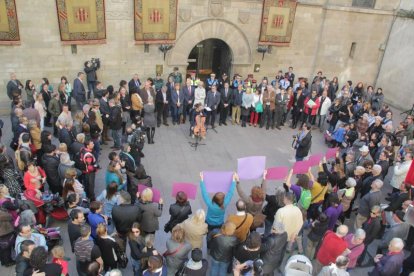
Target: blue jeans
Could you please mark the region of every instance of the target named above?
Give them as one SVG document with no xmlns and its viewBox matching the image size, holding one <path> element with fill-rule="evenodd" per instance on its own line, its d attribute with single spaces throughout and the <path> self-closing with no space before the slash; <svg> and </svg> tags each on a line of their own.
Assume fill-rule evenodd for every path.
<svg viewBox="0 0 414 276">
<path fill-rule="evenodd" d="M 265 237 L 269 235 L 271 232 L 271 231 L 273 224 L 272 222 L 266 219 L 265 220 L 265 228 L 264 235 Z"/>
<path fill-rule="evenodd" d="M 100 152 L 100 140 L 98 137 L 97 139 L 93 139 L 94 146 L 93 151 L 93 153 L 96 159 L 96 162 L 100 162 L 97 160 L 99 160 Z"/>
<path fill-rule="evenodd" d="M 304 157 L 299 157 L 295 156 L 296 161 L 303 161 Z"/>
<path fill-rule="evenodd" d="M 210 276 L 218 276 L 227 275 L 227 269 L 229 265 L 229 262 L 221 262 L 217 261 L 213 258 L 211 258 L 211 265 Z"/>
<path fill-rule="evenodd" d="M 132 258 L 130 258 L 134 273 L 134 276 L 139 276 L 141 275 L 140 271 L 141 273 L 141 265 L 140 260 L 136 260 Z"/>
<path fill-rule="evenodd" d="M 120 130 L 111 130 L 111 134 L 114 141 L 114 147 L 116 147 L 120 148 L 121 146 L 122 129 L 118 129 Z"/>
</svg>

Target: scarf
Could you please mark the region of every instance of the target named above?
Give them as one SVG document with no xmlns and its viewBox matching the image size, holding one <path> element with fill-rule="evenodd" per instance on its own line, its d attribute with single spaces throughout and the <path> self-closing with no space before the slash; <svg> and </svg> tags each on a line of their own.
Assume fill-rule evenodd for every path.
<svg viewBox="0 0 414 276">
<path fill-rule="evenodd" d="M 192 270 L 198 270 L 202 268 L 202 261 L 196 262 L 195 262 L 190 258 L 186 265 L 186 267 Z"/>
</svg>

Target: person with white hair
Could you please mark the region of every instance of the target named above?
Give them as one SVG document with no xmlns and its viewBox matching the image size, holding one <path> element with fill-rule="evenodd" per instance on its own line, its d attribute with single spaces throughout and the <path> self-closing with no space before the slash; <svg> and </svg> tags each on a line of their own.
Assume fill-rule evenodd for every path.
<svg viewBox="0 0 414 276">
<path fill-rule="evenodd" d="M 338 276 L 347 276 L 351 275 L 347 272 L 347 268 L 349 267 L 350 259 L 346 256 L 339 255 L 336 259 L 335 263 L 330 264 L 329 266 L 325 266 L 318 275 L 319 276 L 329 276 L 333 275 Z"/>
<path fill-rule="evenodd" d="M 359 204 L 358 212 L 357 216 L 355 220 L 355 229 L 361 228 L 363 223 L 367 220 L 370 214 L 371 208 L 376 205 L 380 205 L 382 198 L 382 194 L 381 189 L 383 185 L 383 181 L 379 179 L 377 179 L 372 182 L 370 192 L 368 193 L 360 199 Z"/>
<path fill-rule="evenodd" d="M 263 275 L 266 276 L 274 275 L 274 271 L 278 268 L 283 260 L 284 255 L 287 245 L 288 239 L 288 235 L 285 230 L 283 223 L 276 221 L 272 224 L 271 234 L 265 238 L 262 242 L 261 254 L 260 257 L 263 261 L 264 265 L 263 266 Z"/>
<path fill-rule="evenodd" d="M 394 188 L 392 192 L 399 192 L 401 183 L 405 180 L 406 177 L 412 162 L 412 154 L 410 153 L 405 153 L 403 160 L 400 155 L 397 155 L 397 159 L 394 168 L 393 167 L 394 172 L 393 176 L 391 179 L 390 185 Z"/>
<path fill-rule="evenodd" d="M 370 192 L 371 187 L 370 189 L 372 183 L 377 179 L 383 180 L 382 179 L 382 168 L 380 165 L 376 164 L 372 166 L 372 174 L 364 179 L 362 183 L 361 191 L 361 198 Z"/>
<path fill-rule="evenodd" d="M 374 257 L 375 266 L 373 270 L 367 275 L 371 276 L 388 276 L 399 275 L 401 270 L 404 259 L 404 251 L 403 253 L 404 244 L 403 240 L 399 238 L 393 238 L 390 242 L 388 248 L 389 251 L 386 255 L 378 254 Z"/>
<path fill-rule="evenodd" d="M 348 269 L 352 269 L 356 267 L 357 261 L 359 256 L 361 255 L 365 248 L 364 242 L 366 235 L 365 231 L 362 229 L 356 229 L 354 233 L 351 233 L 347 235 L 344 239 L 347 243 L 346 256 L 349 258 Z"/>
</svg>

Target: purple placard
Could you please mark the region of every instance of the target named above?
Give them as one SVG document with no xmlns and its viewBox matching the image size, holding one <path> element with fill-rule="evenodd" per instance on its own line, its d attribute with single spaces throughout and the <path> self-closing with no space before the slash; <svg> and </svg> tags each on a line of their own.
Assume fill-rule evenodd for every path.
<svg viewBox="0 0 414 276">
<path fill-rule="evenodd" d="M 281 166 L 283 167 L 276 167 L 268 168 L 267 171 L 266 179 L 269 180 L 278 180 L 285 179 L 289 172 L 289 167 Z"/>
<path fill-rule="evenodd" d="M 238 161 L 238 175 L 241 180 L 252 180 L 261 178 L 265 169 L 266 163 L 266 157 L 264 156 L 250 156 L 252 157 L 239 158 Z"/>
<path fill-rule="evenodd" d="M 147 186 L 142 184 L 138 184 L 138 192 L 141 194 L 144 189 L 149 188 L 153 191 L 153 202 L 154 202 L 158 203 L 161 197 L 161 194 L 159 190 L 153 187 L 149 187 Z"/>
<path fill-rule="evenodd" d="M 325 154 L 326 159 L 328 159 L 335 158 L 336 156 L 336 154 L 338 150 L 338 148 L 329 148 L 326 152 L 326 156 Z"/>
<path fill-rule="evenodd" d="M 294 164 L 293 169 L 293 174 L 306 174 L 308 172 L 310 165 L 308 161 L 298 161 Z"/>
<path fill-rule="evenodd" d="M 196 197 L 197 191 L 197 186 L 191 183 L 173 183 L 172 193 L 172 197 L 176 197 L 176 194 L 181 191 L 185 193 L 189 199 L 193 199 L 193 201 Z"/>
<path fill-rule="evenodd" d="M 320 162 L 324 155 L 322 154 L 315 154 L 311 156 L 310 156 L 308 160 L 309 164 L 311 167 L 316 166 L 318 166 Z"/>
<path fill-rule="evenodd" d="M 230 171 L 204 171 L 203 174 L 204 180 L 204 184 L 205 182 L 207 192 L 211 193 L 222 192 L 227 193 L 231 185 L 233 177 L 234 172 Z"/>
</svg>

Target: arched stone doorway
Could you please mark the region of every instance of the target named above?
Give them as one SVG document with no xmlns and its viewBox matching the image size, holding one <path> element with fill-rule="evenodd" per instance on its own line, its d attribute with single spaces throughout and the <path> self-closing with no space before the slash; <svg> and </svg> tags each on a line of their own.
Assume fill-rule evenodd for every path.
<svg viewBox="0 0 414 276">
<path fill-rule="evenodd" d="M 180 67 L 181 71 L 184 72 L 189 64 L 188 62 L 188 58 L 193 48 L 199 43 L 208 39 L 218 39 L 224 41 L 228 46 L 232 54 L 232 66 L 242 65 L 250 65 L 252 62 L 252 54 L 250 45 L 246 36 L 239 28 L 236 24 L 222 19 L 204 19 L 193 24 L 183 31 L 178 37 L 174 46 L 168 55 L 167 64 L 172 67 L 175 66 Z"/>
<path fill-rule="evenodd" d="M 212 72 L 216 73 L 218 79 L 223 73 L 231 74 L 232 58 L 233 55 L 231 50 L 227 44 L 223 40 L 217 39 L 207 39 L 198 43 L 191 51 L 188 57 L 188 61 L 187 74 L 193 72 L 199 77 L 203 80 L 209 76 Z"/>
</svg>

